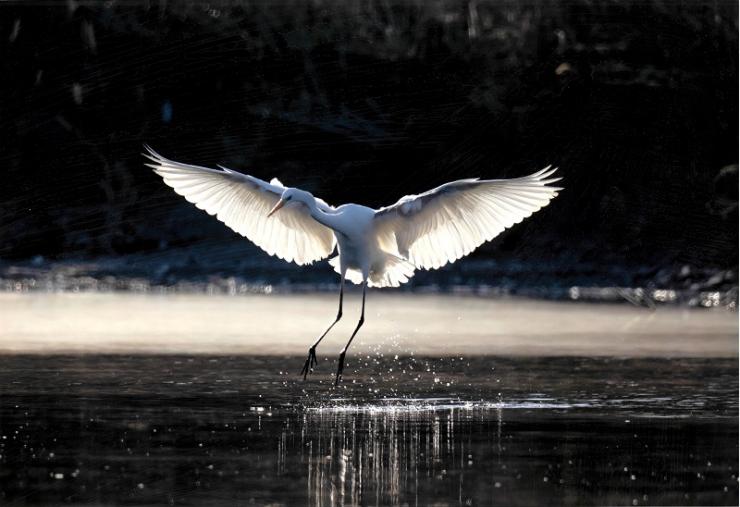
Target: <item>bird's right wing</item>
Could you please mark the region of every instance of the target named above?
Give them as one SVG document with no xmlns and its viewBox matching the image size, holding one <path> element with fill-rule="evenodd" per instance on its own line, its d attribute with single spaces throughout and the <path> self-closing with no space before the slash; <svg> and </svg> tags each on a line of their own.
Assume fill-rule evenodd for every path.
<svg viewBox="0 0 740 507">
<path fill-rule="evenodd" d="M 146 163 L 176 192 L 201 209 L 216 217 L 236 232 L 246 237 L 268 253 L 288 261 L 303 265 L 325 258 L 331 254 L 335 246 L 335 237 L 332 230 L 313 219 L 305 206 L 297 203 L 286 206 L 278 213 L 268 218 L 268 213 L 279 200 L 285 187 L 276 179 L 269 183 L 257 178 L 224 168 L 218 170 L 180 163 L 164 158 L 149 147 L 145 147 L 147 151 L 144 155 L 153 163 Z M 328 207 L 322 200 L 318 206 Z"/>
<path fill-rule="evenodd" d="M 557 171 L 548 167 L 534 174 L 520 178 L 492 180 L 467 179 L 451 182 L 419 195 L 406 196 L 393 205 L 379 209 L 374 218 L 376 236 L 382 248 L 408 260 L 418 268 L 436 269 L 467 255 L 479 246 L 548 204 L 562 188 L 548 186 L 561 178 L 550 178 Z"/>
</svg>

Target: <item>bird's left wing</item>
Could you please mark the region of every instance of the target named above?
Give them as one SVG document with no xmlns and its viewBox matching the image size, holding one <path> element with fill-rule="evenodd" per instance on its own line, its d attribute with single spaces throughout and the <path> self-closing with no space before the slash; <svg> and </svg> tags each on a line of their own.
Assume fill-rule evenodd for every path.
<svg viewBox="0 0 740 507">
<path fill-rule="evenodd" d="M 375 232 L 381 248 L 407 259 L 418 268 L 436 269 L 467 255 L 479 246 L 548 204 L 562 188 L 548 186 L 561 179 L 550 177 L 557 171 L 548 167 L 538 172 L 521 178 L 492 180 L 467 179 L 451 182 L 419 195 L 406 196 L 393 205 L 379 209 L 374 218 Z"/>
<path fill-rule="evenodd" d="M 327 257 L 334 250 L 335 242 L 333 231 L 312 218 L 306 206 L 292 204 L 283 208 L 280 212 L 268 218 L 268 213 L 279 200 L 285 187 L 276 179 L 269 183 L 254 177 L 224 168 L 219 170 L 179 163 L 165 158 L 146 146 L 147 151 L 144 155 L 152 162 L 147 164 L 176 192 L 201 209 L 216 217 L 236 232 L 248 238 L 269 254 L 300 265 L 308 264 Z M 322 201 L 321 206 L 329 207 Z"/>
</svg>

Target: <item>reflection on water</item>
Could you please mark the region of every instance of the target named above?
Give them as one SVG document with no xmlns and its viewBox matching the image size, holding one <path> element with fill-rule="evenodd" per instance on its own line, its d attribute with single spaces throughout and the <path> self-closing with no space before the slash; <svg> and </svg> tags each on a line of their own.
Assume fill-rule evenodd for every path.
<svg viewBox="0 0 740 507">
<path fill-rule="evenodd" d="M 376 359 L 338 390 L 332 390 L 329 363 L 320 365 L 327 372 L 306 383 L 281 372 L 302 362 L 300 358 L 144 356 L 29 357 L 0 357 L 0 385 L 5 386 L 0 401 L 0 501 L 16 505 L 68 503 L 80 504 L 221 505 L 249 504 L 306 505 L 400 505 L 713 504 L 736 505 L 738 498 L 737 372 L 735 360 L 687 359 L 500 358 Z"/>
<path fill-rule="evenodd" d="M 737 491 L 734 462 L 737 452 L 735 428 L 705 419 L 687 424 L 680 418 L 622 418 L 585 413 L 571 413 L 572 404 L 545 402 L 538 406 L 532 402 L 489 404 L 427 405 L 424 400 L 412 400 L 407 408 L 396 405 L 310 410 L 303 415 L 301 440 L 294 447 L 304 449 L 309 503 L 313 505 L 398 504 L 425 505 L 432 499 L 446 505 L 500 504 L 505 505 L 541 505 L 579 502 L 609 504 L 696 503 L 705 495 L 712 503 L 735 502 Z M 292 459 L 296 450 L 282 445 L 278 460 L 282 464 Z M 717 449 L 717 439 L 731 443 L 726 452 Z M 281 439 L 289 439 L 293 429 L 286 428 Z"/>
<path fill-rule="evenodd" d="M 464 492 L 466 471 L 470 480 L 478 479 L 481 464 L 474 461 L 488 459 L 492 450 L 500 463 L 502 448 L 502 409 L 495 409 L 496 420 L 493 425 L 487 416 L 481 417 L 465 409 L 448 408 L 430 411 L 412 406 L 410 410 L 394 408 L 387 410 L 355 408 L 348 410 L 323 410 L 306 413 L 303 418 L 303 428 L 314 428 L 311 436 L 302 435 L 301 446 L 307 448 L 308 500 L 314 505 L 377 504 L 381 505 L 425 501 L 432 497 L 427 484 L 430 480 L 450 483 L 458 488 L 461 498 L 472 501 L 472 492 Z M 476 431 L 483 434 L 473 439 L 470 421 L 475 421 Z M 283 462 L 290 457 L 283 446 L 279 461 Z M 478 472 L 469 473 L 477 467 Z"/>
</svg>

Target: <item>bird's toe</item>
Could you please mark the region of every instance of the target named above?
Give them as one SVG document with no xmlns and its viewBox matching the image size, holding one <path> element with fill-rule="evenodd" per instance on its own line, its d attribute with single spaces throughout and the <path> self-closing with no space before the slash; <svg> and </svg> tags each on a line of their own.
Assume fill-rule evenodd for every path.
<svg viewBox="0 0 740 507">
<path fill-rule="evenodd" d="M 306 379 L 308 374 L 313 372 L 313 368 L 318 364 L 314 348 L 310 348 L 308 354 L 308 356 L 305 362 L 300 374 L 303 375 L 303 379 Z"/>
</svg>

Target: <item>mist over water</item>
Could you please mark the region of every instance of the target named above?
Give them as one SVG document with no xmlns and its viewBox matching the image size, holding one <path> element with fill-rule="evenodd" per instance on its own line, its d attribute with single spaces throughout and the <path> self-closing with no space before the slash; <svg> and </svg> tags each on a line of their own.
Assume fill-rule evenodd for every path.
<svg viewBox="0 0 740 507">
<path fill-rule="evenodd" d="M 68 503 L 83 505 L 127 502 L 156 505 L 221 505 L 274 503 L 288 505 L 553 505 L 565 503 L 637 505 L 675 504 L 736 504 L 738 496 L 737 377 L 735 359 L 652 359 L 481 357 L 423 358 L 376 355 L 350 358 L 343 385 L 331 388 L 334 361 L 325 358 L 305 383 L 297 376 L 303 357 L 197 356 L 5 356 L 0 359 L 0 382 L 7 387 L 0 401 L 0 442 L 3 500 L 14 505 Z"/>
</svg>

